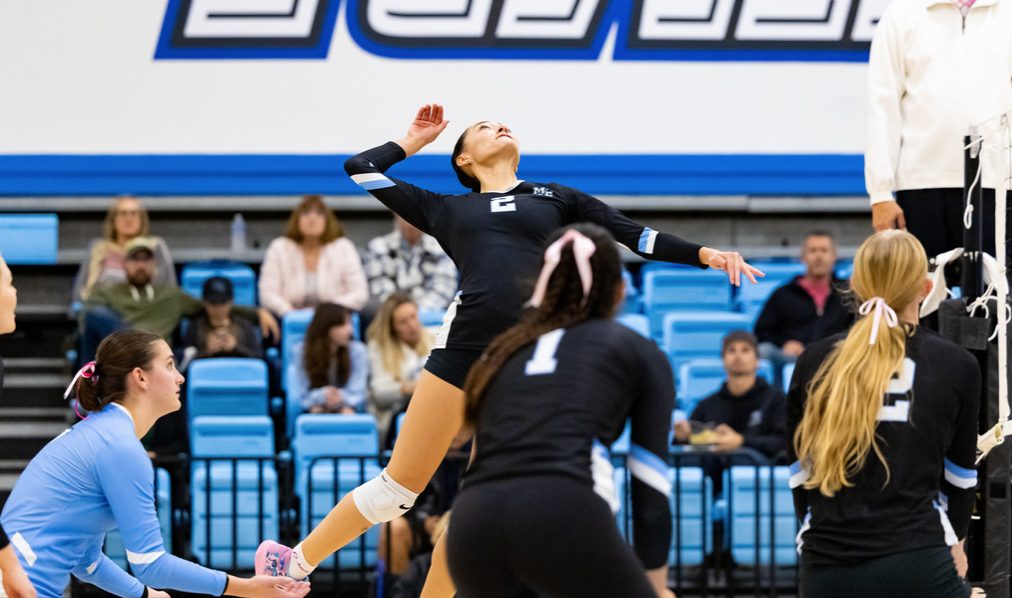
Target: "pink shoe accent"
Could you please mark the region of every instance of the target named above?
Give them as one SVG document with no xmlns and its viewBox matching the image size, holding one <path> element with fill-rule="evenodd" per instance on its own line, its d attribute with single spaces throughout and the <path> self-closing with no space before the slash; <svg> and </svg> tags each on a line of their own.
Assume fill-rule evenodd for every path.
<svg viewBox="0 0 1012 598">
<path fill-rule="evenodd" d="M 287 574 L 289 559 L 292 549 L 271 540 L 267 540 L 260 544 L 255 555 L 255 575 L 284 576 Z"/>
</svg>

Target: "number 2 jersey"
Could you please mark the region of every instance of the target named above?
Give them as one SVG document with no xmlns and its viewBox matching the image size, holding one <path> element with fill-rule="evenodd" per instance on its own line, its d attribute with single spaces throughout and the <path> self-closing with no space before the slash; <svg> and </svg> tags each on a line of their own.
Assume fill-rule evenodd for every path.
<svg viewBox="0 0 1012 598">
<path fill-rule="evenodd" d="M 564 476 L 576 479 L 601 496 L 616 512 L 618 504 L 608 449 L 622 433 L 627 418 L 631 420 L 631 441 L 628 463 L 631 479 L 633 534 L 636 552 L 648 570 L 667 563 L 672 527 L 670 508 L 671 484 L 666 460 L 674 399 L 673 375 L 666 357 L 653 342 L 611 319 L 596 319 L 546 333 L 508 358 L 487 387 L 476 428 L 476 455 L 464 478 L 464 489 L 504 478 L 514 480 L 531 476 Z M 534 477 L 530 486 L 535 493 L 538 486 Z"/>
<path fill-rule="evenodd" d="M 801 487 L 808 474 L 798 461 L 792 440 L 804 414 L 807 389 L 821 363 L 845 334 L 830 337 L 809 347 L 798 359 L 789 390 L 787 404 L 787 427 L 795 508 L 802 525 L 798 538 L 799 550 L 812 564 L 849 565 L 912 549 L 955 544 L 966 535 L 972 511 L 976 476 L 975 465 L 980 386 L 979 366 L 971 353 L 920 325 L 906 341 L 906 357 L 900 371 L 893 377 L 878 416 L 877 441 L 889 467 L 889 476 L 874 451 L 870 452 L 862 469 L 832 498 L 824 497 L 818 489 L 808 490 Z"/>
<path fill-rule="evenodd" d="M 406 157 L 403 149 L 393 141 L 350 158 L 344 167 L 354 181 L 411 224 L 435 238 L 458 267 L 461 279 L 458 293 L 448 310 L 435 343 L 436 348 L 483 350 L 493 338 L 516 323 L 536 281 L 546 242 L 552 232 L 566 224 L 591 221 L 608 229 L 619 242 L 645 258 L 705 267 L 699 263 L 700 245 L 638 225 L 612 207 L 585 193 L 553 183 L 544 184 L 520 181 L 511 189 L 500 192 L 447 195 L 431 192 L 385 175 L 386 170 Z"/>
</svg>

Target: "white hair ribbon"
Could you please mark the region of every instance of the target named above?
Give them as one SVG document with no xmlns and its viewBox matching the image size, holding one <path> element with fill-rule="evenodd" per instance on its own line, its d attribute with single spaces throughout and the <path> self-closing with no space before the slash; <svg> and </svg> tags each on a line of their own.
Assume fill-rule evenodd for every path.
<svg viewBox="0 0 1012 598">
<path fill-rule="evenodd" d="M 869 341 L 870 346 L 875 344 L 882 318 L 884 317 L 888 327 L 893 328 L 898 324 L 897 313 L 880 297 L 873 297 L 860 306 L 859 311 L 859 315 L 868 315 L 874 309 L 873 323 Z"/>
<path fill-rule="evenodd" d="M 589 260 L 596 250 L 596 245 L 592 240 L 574 229 L 569 229 L 560 238 L 547 248 L 544 258 L 545 262 L 536 285 L 535 290 L 528 304 L 536 308 L 541 306 L 546 293 L 549 279 L 560 261 L 562 248 L 568 243 L 572 242 L 574 255 L 581 280 L 583 289 L 583 300 L 585 304 L 592 285 L 592 269 Z"/>
</svg>

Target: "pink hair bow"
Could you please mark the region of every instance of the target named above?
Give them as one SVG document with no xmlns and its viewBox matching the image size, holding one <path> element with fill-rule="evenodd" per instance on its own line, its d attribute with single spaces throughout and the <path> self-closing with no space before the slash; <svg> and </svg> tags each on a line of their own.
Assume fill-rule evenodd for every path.
<svg viewBox="0 0 1012 598">
<path fill-rule="evenodd" d="M 95 375 L 96 362 L 92 361 L 86 364 L 78 371 L 65 391 L 64 396 L 65 401 L 69 396 L 71 391 L 75 389 L 80 378 L 92 379 Z M 79 412 L 77 403 L 75 400 L 75 413 L 82 419 L 89 419 Z"/>
<path fill-rule="evenodd" d="M 596 246 L 592 240 L 574 229 L 570 229 L 560 238 L 547 248 L 544 258 L 545 263 L 539 277 L 533 294 L 527 305 L 537 308 L 543 303 L 550 277 L 556 268 L 561 258 L 561 251 L 566 244 L 571 242 L 583 289 L 583 304 L 587 300 L 592 284 L 592 269 L 589 260 L 596 250 Z"/>
</svg>

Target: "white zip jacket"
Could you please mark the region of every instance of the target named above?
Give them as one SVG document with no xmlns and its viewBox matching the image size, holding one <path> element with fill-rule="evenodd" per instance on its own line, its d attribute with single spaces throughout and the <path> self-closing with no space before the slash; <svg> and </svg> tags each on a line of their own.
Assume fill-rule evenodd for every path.
<svg viewBox="0 0 1012 598">
<path fill-rule="evenodd" d="M 953 0 L 895 0 L 886 10 L 877 27 L 871 47 L 866 127 L 865 178 L 872 204 L 893 200 L 893 191 L 963 187 L 963 139 L 970 127 L 993 119 L 979 130 L 984 136 L 997 130 L 1000 114 L 1012 109 L 1012 0 L 977 0 L 965 18 Z M 1005 188 L 1010 162 L 1003 155 L 1008 140 L 995 140 L 985 145 L 983 182 L 986 188 Z"/>
</svg>

